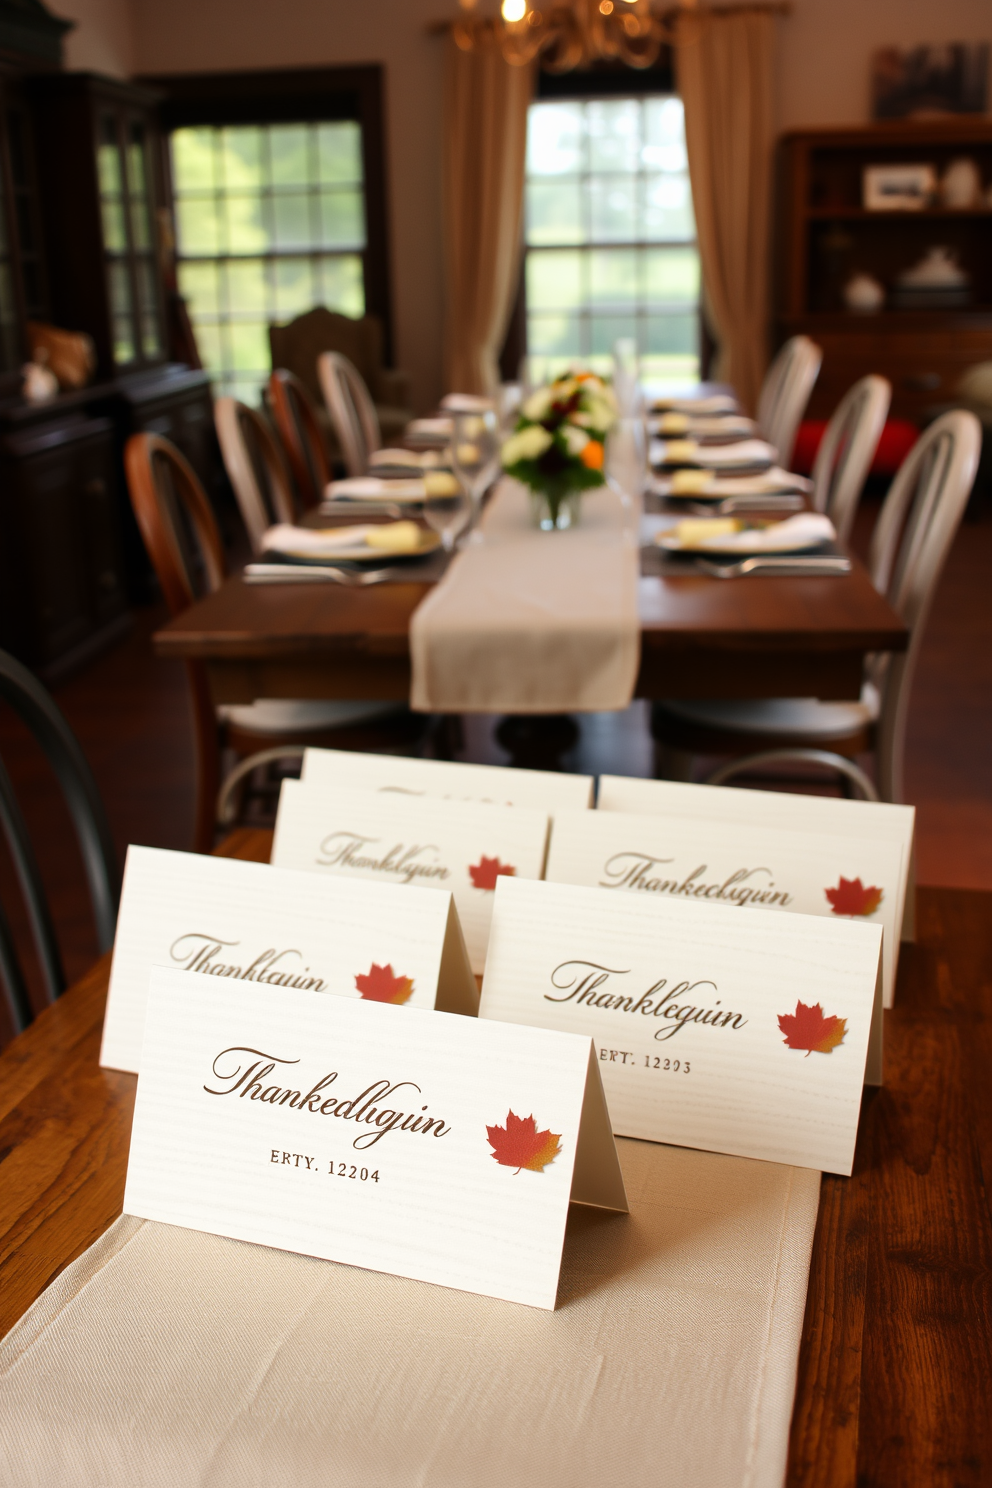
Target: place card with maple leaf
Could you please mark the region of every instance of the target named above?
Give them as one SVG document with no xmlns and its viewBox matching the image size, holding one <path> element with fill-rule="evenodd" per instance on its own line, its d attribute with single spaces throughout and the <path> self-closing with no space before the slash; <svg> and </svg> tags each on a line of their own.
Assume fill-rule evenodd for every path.
<svg viewBox="0 0 992 1488">
<path fill-rule="evenodd" d="M 501 862 L 498 856 L 490 857 L 482 855 L 478 863 L 469 866 L 468 870 L 472 883 L 475 888 L 494 892 L 498 876 L 515 876 L 516 871 L 515 867 Z"/>
<path fill-rule="evenodd" d="M 825 1016 L 819 1003 L 809 1006 L 798 1000 L 795 1014 L 778 1015 L 779 1027 L 785 1036 L 784 1041 L 787 1047 L 806 1051 L 807 1057 L 810 1052 L 830 1053 L 844 1041 L 847 1029 L 847 1019 L 836 1016 Z"/>
<path fill-rule="evenodd" d="M 409 977 L 394 975 L 392 965 L 380 966 L 373 962 L 368 973 L 355 975 L 355 984 L 361 998 L 367 1000 L 400 1005 L 408 1001 L 414 989 L 414 981 Z"/>
<path fill-rule="evenodd" d="M 848 880 L 841 875 L 837 887 L 824 889 L 825 895 L 831 906 L 832 913 L 839 915 L 868 917 L 876 912 L 883 900 L 885 891 L 879 886 L 864 886 L 860 877 Z"/>
<path fill-rule="evenodd" d="M 487 1138 L 493 1150 L 491 1155 L 498 1164 L 514 1168 L 518 1172 L 523 1168 L 539 1173 L 561 1153 L 560 1134 L 538 1129 L 533 1114 L 525 1118 L 518 1118 L 512 1110 L 508 1110 L 505 1127 L 487 1126 Z"/>
</svg>

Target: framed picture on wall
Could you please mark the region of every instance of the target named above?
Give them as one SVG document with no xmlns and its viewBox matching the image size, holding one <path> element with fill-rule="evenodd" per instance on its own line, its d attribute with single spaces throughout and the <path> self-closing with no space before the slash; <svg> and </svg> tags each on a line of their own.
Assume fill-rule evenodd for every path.
<svg viewBox="0 0 992 1488">
<path fill-rule="evenodd" d="M 922 46 L 907 50 L 888 48 L 873 53 L 871 71 L 873 115 L 874 119 L 890 119 L 939 114 L 983 114 L 987 110 L 990 44 L 982 42 Z"/>
</svg>

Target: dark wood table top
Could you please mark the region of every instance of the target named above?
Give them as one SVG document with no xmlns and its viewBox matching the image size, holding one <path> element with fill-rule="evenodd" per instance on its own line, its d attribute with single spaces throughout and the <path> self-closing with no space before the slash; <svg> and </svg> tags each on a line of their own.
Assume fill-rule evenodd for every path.
<svg viewBox="0 0 992 1488">
<path fill-rule="evenodd" d="M 841 577 L 755 577 L 726 582 L 703 575 L 640 578 L 639 593 L 643 656 L 636 695 L 643 697 L 816 695 L 825 698 L 856 697 L 860 690 L 863 659 L 868 652 L 906 649 L 907 629 L 856 561 L 852 574 Z M 327 584 L 252 586 L 233 576 L 217 591 L 168 623 L 153 639 L 161 656 L 209 661 L 218 702 L 250 701 L 253 696 L 379 696 L 405 698 L 409 692 L 409 623 L 414 610 L 430 590 L 424 583 L 387 583 L 360 591 Z M 361 686 L 362 673 L 378 678 L 371 690 L 341 691 L 344 686 Z M 273 684 L 278 691 L 252 691 Z"/>
<path fill-rule="evenodd" d="M 885 1014 L 885 1085 L 864 1097 L 853 1177 L 824 1176 L 814 1245 L 791 1436 L 788 1488 L 962 1488 L 992 1483 L 992 1208 L 992 894 L 925 887 L 917 892 L 917 944 L 902 948 L 895 1008 Z M 106 957 L 0 1057 L 0 1335 L 4 1334 L 59 1272 L 97 1238 L 121 1211 L 136 1077 L 97 1067 L 109 965 Z M 267 861 L 271 833 L 240 831 L 221 849 L 230 855 Z"/>
</svg>

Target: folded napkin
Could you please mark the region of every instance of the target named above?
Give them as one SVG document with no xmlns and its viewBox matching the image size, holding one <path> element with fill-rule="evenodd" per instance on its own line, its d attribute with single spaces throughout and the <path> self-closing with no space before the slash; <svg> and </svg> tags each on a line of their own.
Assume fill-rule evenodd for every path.
<svg viewBox="0 0 992 1488">
<path fill-rule="evenodd" d="M 806 478 L 783 470 L 779 467 L 773 467 L 768 470 L 746 476 L 721 476 L 711 471 L 696 469 L 681 469 L 653 480 L 653 486 L 658 495 L 680 497 L 708 497 L 757 496 L 810 491 L 813 483 Z"/>
<path fill-rule="evenodd" d="M 413 419 L 406 427 L 404 432 L 406 437 L 418 439 L 428 438 L 433 439 L 449 439 L 453 431 L 453 419 L 449 417 L 435 417 Z"/>
<path fill-rule="evenodd" d="M 757 427 L 754 421 L 746 417 L 734 415 L 718 416 L 695 416 L 682 412 L 670 411 L 648 420 L 649 434 L 667 437 L 676 437 L 687 434 L 691 437 L 718 439 L 722 441 L 746 438 L 756 433 Z"/>
<path fill-rule="evenodd" d="M 389 552 L 417 552 L 421 545 L 421 529 L 412 521 L 399 521 L 394 523 L 362 525 L 357 524 L 331 529 L 315 530 L 284 524 L 278 524 L 266 530 L 262 538 L 263 551 L 310 557 L 317 559 L 365 546 Z"/>
<path fill-rule="evenodd" d="M 630 1216 L 573 1207 L 565 1240 L 558 1305 L 555 1313 L 124 1216 L 57 1279 L 0 1345 L 0 1481 L 12 1488 L 497 1488 L 635 1488 L 662 1483 L 680 1488 L 782 1488 L 821 1175 L 808 1170 L 634 1141 L 619 1141 Z"/>
<path fill-rule="evenodd" d="M 419 606 L 411 620 L 412 707 L 420 711 L 537 713 L 617 710 L 629 705 L 637 677 L 640 643 L 637 598 L 638 563 L 636 545 L 624 530 L 624 509 L 617 495 L 605 488 L 584 497 L 582 523 L 577 529 L 558 533 L 539 533 L 530 523 L 528 493 L 513 481 L 503 480 L 485 516 L 482 543 L 469 545 L 451 565 L 445 578 Z"/>
<path fill-rule="evenodd" d="M 374 475 L 384 476 L 388 472 L 397 472 L 402 475 L 417 478 L 423 469 L 424 455 L 408 449 L 383 448 L 375 451 L 369 456 L 368 463 L 369 472 Z"/>
<path fill-rule="evenodd" d="M 719 394 L 701 398 L 681 397 L 657 397 L 651 400 L 651 409 L 658 412 L 677 411 L 692 415 L 714 415 L 733 414 L 739 411 L 737 400 L 731 395 Z"/>
<path fill-rule="evenodd" d="M 775 447 L 763 440 L 749 439 L 724 445 L 702 445 L 691 439 L 670 440 L 652 439 L 650 443 L 650 462 L 652 466 L 670 464 L 695 465 L 711 469 L 746 467 L 752 465 L 771 466 L 778 456 Z"/>
<path fill-rule="evenodd" d="M 833 525 L 825 515 L 811 512 L 802 512 L 785 520 L 762 527 L 752 527 L 737 531 L 731 530 L 732 519 L 716 519 L 700 518 L 691 522 L 678 523 L 677 530 L 681 538 L 683 529 L 692 528 L 691 543 L 683 541 L 686 547 L 704 550 L 708 547 L 717 547 L 721 553 L 736 551 L 744 553 L 779 552 L 794 544 L 798 547 L 834 541 L 836 534 Z"/>
<path fill-rule="evenodd" d="M 372 475 L 331 482 L 325 489 L 325 500 L 382 500 L 388 502 L 413 502 L 423 500 L 426 492 L 422 479 L 385 479 Z"/>
<path fill-rule="evenodd" d="M 493 403 L 490 399 L 476 395 L 454 392 L 446 395 L 442 398 L 439 406 L 449 414 L 468 413 L 476 413 L 493 407 Z"/>
</svg>

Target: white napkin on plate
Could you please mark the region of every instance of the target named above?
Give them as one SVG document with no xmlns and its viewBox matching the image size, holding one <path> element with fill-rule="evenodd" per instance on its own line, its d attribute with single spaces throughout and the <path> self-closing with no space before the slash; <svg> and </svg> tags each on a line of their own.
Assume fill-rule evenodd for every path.
<svg viewBox="0 0 992 1488">
<path fill-rule="evenodd" d="M 331 482 L 325 489 L 325 500 L 381 500 L 387 502 L 410 502 L 423 500 L 427 494 L 421 479 L 384 479 L 370 475 Z"/>
<path fill-rule="evenodd" d="M 833 525 L 825 515 L 819 513 L 803 512 L 785 520 L 760 528 L 746 528 L 740 532 L 703 537 L 691 546 L 691 551 L 713 548 L 724 554 L 737 551 L 750 554 L 754 553 L 787 551 L 832 541 L 837 536 Z M 674 529 L 661 535 L 661 542 L 677 535 Z"/>
<path fill-rule="evenodd" d="M 671 459 L 685 464 L 714 469 L 764 464 L 771 465 L 777 457 L 778 451 L 770 444 L 760 439 L 749 439 L 726 445 L 702 446 L 689 439 L 669 440 L 651 439 L 650 444 L 650 462 L 652 466 L 663 465 Z M 677 447 L 674 453 L 670 450 L 673 443 Z"/>
<path fill-rule="evenodd" d="M 345 549 L 352 549 L 363 546 L 367 536 L 374 528 L 370 525 L 351 525 L 334 529 L 314 530 L 283 523 L 272 526 L 263 534 L 262 544 L 264 551 L 306 555 L 315 557 L 328 556 Z"/>
</svg>

